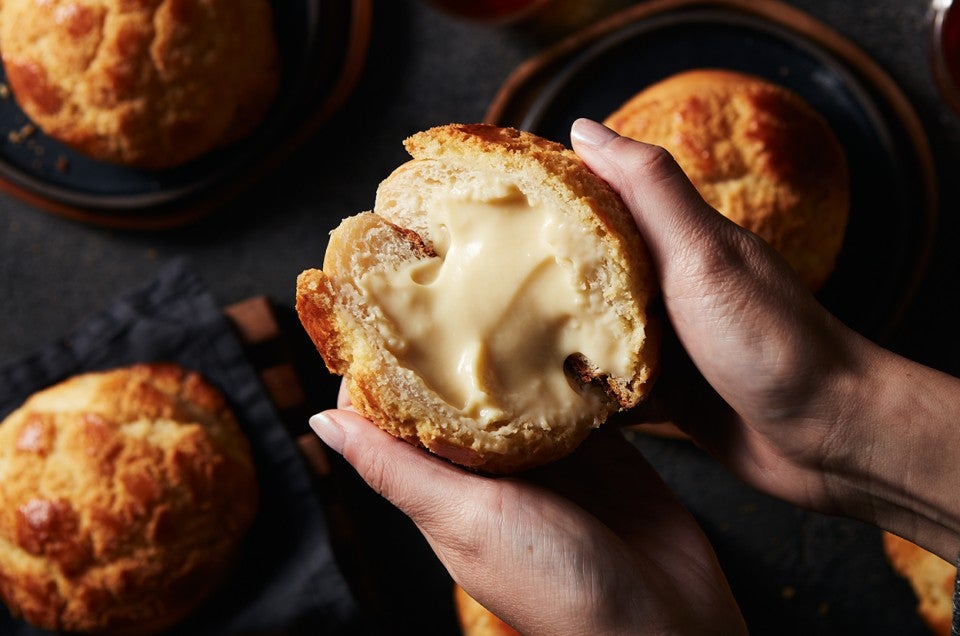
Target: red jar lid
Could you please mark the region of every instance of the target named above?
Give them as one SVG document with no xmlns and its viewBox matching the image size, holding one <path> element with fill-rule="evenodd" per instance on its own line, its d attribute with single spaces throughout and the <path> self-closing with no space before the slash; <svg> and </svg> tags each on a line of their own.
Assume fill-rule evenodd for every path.
<svg viewBox="0 0 960 636">
<path fill-rule="evenodd" d="M 952 0 L 934 0 L 932 7 L 934 11 L 933 20 L 933 62 L 934 76 L 945 99 L 956 109 L 960 112 L 960 5 Z"/>
<path fill-rule="evenodd" d="M 483 22 L 500 23 L 513 21 L 528 16 L 549 0 L 429 0 L 429 3 L 444 11 L 460 17 Z"/>
</svg>

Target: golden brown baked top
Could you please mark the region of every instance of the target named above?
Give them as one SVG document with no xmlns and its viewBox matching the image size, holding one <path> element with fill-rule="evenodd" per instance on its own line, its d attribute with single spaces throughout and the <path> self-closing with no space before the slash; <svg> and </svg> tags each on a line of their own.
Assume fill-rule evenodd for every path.
<svg viewBox="0 0 960 636">
<path fill-rule="evenodd" d="M 196 607 L 224 575 L 239 542 L 256 515 L 257 487 L 249 446 L 222 395 L 199 375 L 171 364 L 145 364 L 122 369 L 76 376 L 33 395 L 0 424 L 0 594 L 13 613 L 44 628 L 109 633 L 152 633 L 175 623 Z"/>
<path fill-rule="evenodd" d="M 957 567 L 934 554 L 896 535 L 884 531 L 883 536 L 884 551 L 894 571 L 908 580 L 918 600 L 917 610 L 923 621 L 936 636 L 948 636 L 951 632 L 953 609 L 953 595 L 957 572 Z"/>
<path fill-rule="evenodd" d="M 275 96 L 279 80 L 279 64 L 270 6 L 267 0 L 5 0 L 0 7 L 0 37 L 3 61 L 12 93 L 27 115 L 47 134 L 94 158 L 138 167 L 159 168 L 174 166 L 247 135 L 263 118 Z"/>
<path fill-rule="evenodd" d="M 844 151 L 826 121 L 799 96 L 783 87 L 756 77 L 730 71 L 703 69 L 684 72 L 667 78 L 638 93 L 608 117 L 605 123 L 622 135 L 667 148 L 709 204 L 732 220 L 762 237 L 784 256 L 811 289 L 819 288 L 832 271 L 844 237 L 849 207 L 849 179 Z"/>
<path fill-rule="evenodd" d="M 646 248 L 621 199 L 571 152 L 560 145 L 524 132 L 484 125 L 451 124 L 416 134 L 405 143 L 414 158 L 394 171 L 379 187 L 374 211 L 346 219 L 331 235 L 322 270 L 306 270 L 297 280 L 297 308 L 301 321 L 332 372 L 344 375 L 355 407 L 383 429 L 453 461 L 490 472 L 514 472 L 556 459 L 572 450 L 613 411 L 637 404 L 651 387 L 657 356 L 657 337 L 647 308 L 656 288 Z"/>
</svg>

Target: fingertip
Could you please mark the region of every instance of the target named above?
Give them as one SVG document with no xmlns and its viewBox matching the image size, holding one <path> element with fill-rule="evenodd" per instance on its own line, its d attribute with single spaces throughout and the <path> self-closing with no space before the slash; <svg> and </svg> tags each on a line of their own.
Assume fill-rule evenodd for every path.
<svg viewBox="0 0 960 636">
<path fill-rule="evenodd" d="M 346 436 L 345 432 L 339 421 L 327 411 L 315 414 L 309 420 L 309 424 L 311 428 L 320 439 L 329 447 L 336 452 L 342 454 Z"/>
<path fill-rule="evenodd" d="M 579 118 L 572 124 L 570 133 L 571 141 L 575 147 L 598 148 L 602 147 L 613 139 L 617 138 L 619 135 L 615 132 L 602 124 L 587 118 Z"/>
<path fill-rule="evenodd" d="M 364 472 L 359 464 L 363 462 L 363 456 L 371 454 L 390 457 L 393 462 L 398 464 L 431 462 L 448 468 L 448 463 L 432 455 L 425 450 L 403 440 L 383 430 L 368 419 L 351 409 L 330 409 L 311 416 L 309 423 L 314 432 L 333 450 L 344 456 L 349 463 Z"/>
<path fill-rule="evenodd" d="M 310 425 L 324 443 L 343 456 L 369 486 L 418 522 L 424 521 L 426 516 L 448 505 L 450 492 L 462 491 L 471 476 L 449 463 L 381 429 L 372 422 L 354 411 L 335 409 L 316 414 L 310 418 Z"/>
<path fill-rule="evenodd" d="M 574 150 L 588 166 L 623 196 L 649 181 L 659 181 L 674 173 L 683 173 L 670 156 L 663 148 L 622 136 L 607 126 L 586 118 L 579 118 L 572 124 L 570 135 Z"/>
<path fill-rule="evenodd" d="M 672 232 L 679 230 L 692 232 L 709 217 L 718 216 L 703 199 L 672 155 L 665 148 L 622 136 L 607 128 L 589 120 L 577 120 L 571 133 L 577 153 L 590 169 L 609 184 L 622 198 L 648 241 L 671 240 Z M 591 141 L 577 141 L 589 137 Z M 684 234 L 683 242 L 690 238 Z M 709 209 L 706 218 L 702 213 Z"/>
</svg>

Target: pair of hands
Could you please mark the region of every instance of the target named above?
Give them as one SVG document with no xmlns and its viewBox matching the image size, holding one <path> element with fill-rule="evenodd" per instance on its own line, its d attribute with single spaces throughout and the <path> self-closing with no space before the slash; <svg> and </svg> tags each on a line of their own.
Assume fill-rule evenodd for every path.
<svg viewBox="0 0 960 636">
<path fill-rule="evenodd" d="M 850 331 L 828 314 L 800 284 L 786 263 L 755 235 L 746 232 L 708 206 L 665 150 L 625 139 L 594 122 L 579 120 L 570 134 L 576 153 L 623 197 L 650 249 L 670 324 L 680 346 L 697 370 L 663 367 L 651 406 L 662 406 L 672 419 L 746 483 L 800 506 L 875 522 L 953 559 L 958 547 L 960 481 L 955 473 L 960 457 L 943 461 L 941 447 L 952 430 L 942 406 L 960 404 L 960 382 L 892 355 Z M 456 581 L 481 603 L 523 633 L 746 633 L 746 628 L 707 538 L 639 453 L 614 430 L 598 430 L 573 456 L 520 478 L 494 479 L 467 473 L 382 432 L 352 411 L 343 392 L 338 408 L 310 420 L 319 436 L 356 468 L 369 484 L 412 518 Z M 890 380 L 900 373 L 927 388 L 919 395 Z M 897 417 L 917 423 L 906 436 L 890 432 Z M 664 356 L 664 365 L 684 358 Z"/>
</svg>

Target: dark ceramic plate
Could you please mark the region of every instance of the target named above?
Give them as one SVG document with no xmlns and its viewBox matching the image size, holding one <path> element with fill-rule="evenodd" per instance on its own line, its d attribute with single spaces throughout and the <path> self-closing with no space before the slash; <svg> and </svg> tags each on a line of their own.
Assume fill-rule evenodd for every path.
<svg viewBox="0 0 960 636">
<path fill-rule="evenodd" d="M 335 69 L 344 63 L 346 42 L 335 43 L 350 33 L 356 5 L 366 5 L 370 0 L 273 0 L 272 5 L 282 64 L 282 76 L 279 94 L 264 121 L 250 136 L 228 147 L 211 152 L 187 164 L 166 170 L 141 170 L 96 161 L 69 148 L 36 130 L 23 140 L 12 140 L 29 122 L 12 97 L 0 100 L 0 131 L 5 135 L 0 144 L 0 187 L 42 208 L 86 221 L 108 225 L 153 228 L 179 224 L 200 216 L 219 197 L 221 201 L 233 186 L 250 178 L 307 125 L 336 82 Z M 0 80 L 5 80 L 0 68 Z"/>
<path fill-rule="evenodd" d="M 882 93 L 838 57 L 810 39 L 762 17 L 726 8 L 709 7 L 663 13 L 628 23 L 594 39 L 556 64 L 531 99 L 505 122 L 569 144 L 569 126 L 579 116 L 602 120 L 630 97 L 648 85 L 680 71 L 703 67 L 724 68 L 750 73 L 783 85 L 799 94 L 827 119 L 846 151 L 851 175 L 851 213 L 844 244 L 835 271 L 819 294 L 823 303 L 847 324 L 865 334 L 880 339 L 886 336 L 908 303 L 927 260 L 935 212 L 924 162 L 917 159 L 917 147 Z"/>
</svg>

